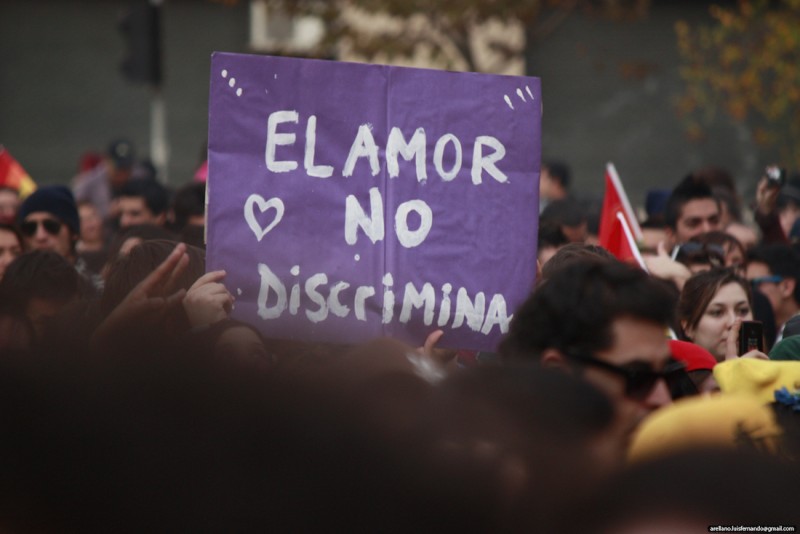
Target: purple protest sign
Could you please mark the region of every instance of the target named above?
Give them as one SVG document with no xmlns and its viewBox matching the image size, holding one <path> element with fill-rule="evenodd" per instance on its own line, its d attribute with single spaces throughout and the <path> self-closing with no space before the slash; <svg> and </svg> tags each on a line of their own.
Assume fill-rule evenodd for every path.
<svg viewBox="0 0 800 534">
<path fill-rule="evenodd" d="M 529 295 L 535 277 L 540 153 L 541 94 L 538 78 L 473 74 L 323 61 L 216 53 L 212 57 L 210 93 L 207 268 L 227 270 L 226 285 L 237 298 L 233 316 L 258 326 L 268 337 L 349 343 L 387 334 L 419 346 L 436 327 L 446 330 L 441 346 L 493 350 L 507 327 L 514 309 Z"/>
</svg>

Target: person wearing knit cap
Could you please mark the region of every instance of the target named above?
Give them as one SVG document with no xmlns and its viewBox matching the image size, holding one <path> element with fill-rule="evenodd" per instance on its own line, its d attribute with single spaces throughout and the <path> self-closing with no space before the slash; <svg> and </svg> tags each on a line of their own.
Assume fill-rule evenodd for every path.
<svg viewBox="0 0 800 534">
<path fill-rule="evenodd" d="M 27 198 L 20 207 L 18 218 L 26 250 L 50 250 L 56 252 L 74 265 L 76 261 L 75 245 L 80 234 L 80 220 L 76 204 L 71 191 L 66 187 L 58 185 L 41 187 Z"/>
</svg>

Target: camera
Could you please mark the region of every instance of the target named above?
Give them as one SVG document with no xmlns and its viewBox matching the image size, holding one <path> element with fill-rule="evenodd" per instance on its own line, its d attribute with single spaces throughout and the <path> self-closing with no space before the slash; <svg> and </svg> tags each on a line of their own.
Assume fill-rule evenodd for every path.
<svg viewBox="0 0 800 534">
<path fill-rule="evenodd" d="M 764 173 L 771 185 L 782 186 L 786 183 L 786 170 L 779 167 L 775 165 L 770 165 L 772 166 L 767 166 Z"/>
</svg>

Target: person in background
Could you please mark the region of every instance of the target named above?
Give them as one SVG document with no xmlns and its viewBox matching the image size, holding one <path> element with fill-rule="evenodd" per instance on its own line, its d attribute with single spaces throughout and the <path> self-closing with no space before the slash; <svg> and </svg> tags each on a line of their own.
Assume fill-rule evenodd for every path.
<svg viewBox="0 0 800 534">
<path fill-rule="evenodd" d="M 84 260 L 78 256 L 76 248 L 80 233 L 80 220 L 77 207 L 71 191 L 66 186 L 54 185 L 41 187 L 27 197 L 20 208 L 18 219 L 25 251 L 42 250 L 55 252 L 64 258 L 85 279 L 98 290 L 103 287 L 101 277 L 90 269 Z"/>
<path fill-rule="evenodd" d="M 766 296 L 769 301 L 773 311 L 777 328 L 775 342 L 781 341 L 783 334 L 783 330 L 786 322 L 800 311 L 800 254 L 788 244 L 774 243 L 760 246 L 748 253 L 747 278 L 754 289 Z"/>
<path fill-rule="evenodd" d="M 678 246 L 675 256 L 676 261 L 686 266 L 693 274 L 715 268 L 720 268 L 725 266 L 725 251 L 723 247 L 719 245 L 699 242 L 696 238 Z"/>
<path fill-rule="evenodd" d="M 558 249 L 556 253 L 551 257 L 549 261 L 542 265 L 540 275 L 537 280 L 537 284 L 543 283 L 553 275 L 557 271 L 568 265 L 579 262 L 589 262 L 618 261 L 613 255 L 604 248 L 598 245 L 575 243 L 568 243 Z"/>
<path fill-rule="evenodd" d="M 562 370 L 589 382 L 606 394 L 616 409 L 615 428 L 628 440 L 644 416 L 672 401 L 666 380 L 673 369 L 666 333 L 672 317 L 675 303 L 674 293 L 662 282 L 652 278 L 640 268 L 627 265 L 615 260 L 573 261 L 554 271 L 515 313 L 507 336 L 500 344 L 499 351 L 505 362 L 525 361 Z"/>
<path fill-rule="evenodd" d="M 540 213 L 545 209 L 548 204 L 555 200 L 560 200 L 568 197 L 571 180 L 571 172 L 566 163 L 556 160 L 547 160 L 542 163 L 541 167 L 539 187 L 540 187 L 539 198 L 539 207 Z"/>
<path fill-rule="evenodd" d="M 693 172 L 693 176 L 709 185 L 714 196 L 718 200 L 720 207 L 720 228 L 736 238 L 746 249 L 754 246 L 758 240 L 758 236 L 752 228 L 743 224 L 741 199 L 736 187 L 735 181 L 728 170 L 718 166 L 706 166 Z"/>
<path fill-rule="evenodd" d="M 41 339 L 45 333 L 48 321 L 56 315 L 59 311 L 85 294 L 86 288 L 77 272 L 65 258 L 53 251 L 47 250 L 33 250 L 18 257 L 7 267 L 0 285 L 0 301 L 11 309 L 24 315 L 34 328 L 37 339 Z"/>
<path fill-rule="evenodd" d="M 708 351 L 702 347 L 691 342 L 679 340 L 670 340 L 669 342 L 672 353 L 674 359 L 684 362 L 686 365 L 685 371 L 695 388 L 695 393 L 703 394 L 718 391 L 719 387 L 713 376 L 713 369 L 717 362 L 713 355 Z"/>
<path fill-rule="evenodd" d="M 662 189 L 651 189 L 646 192 L 645 203 L 645 208 L 646 218 L 641 225 L 643 236 L 641 247 L 642 252 L 656 252 L 658 244 L 665 240 L 665 230 L 664 215 L 667 201 L 670 195 L 671 191 Z"/>
<path fill-rule="evenodd" d="M 755 206 L 755 219 L 762 233 L 762 244 L 779 243 L 787 243 L 793 226 L 800 215 L 800 177 L 795 176 L 787 180 L 786 171 L 776 166 L 771 166 L 767 168 L 757 184 Z"/>
<path fill-rule="evenodd" d="M 674 188 L 667 202 L 665 213 L 665 242 L 667 250 L 671 250 L 676 246 L 686 242 L 700 234 L 720 229 L 720 206 L 718 201 L 713 195 L 711 188 L 705 183 L 689 175 Z"/>
<path fill-rule="evenodd" d="M 232 309 L 234 298 L 222 283 L 225 271 L 205 272 L 204 252 L 197 248 L 164 240 L 151 240 L 134 247 L 129 254 L 114 261 L 108 270 L 104 292 L 99 302 L 100 314 L 104 320 L 93 333 L 102 345 L 115 344 L 125 337 L 127 345 L 148 350 L 192 328 L 206 328 L 219 321 L 227 318 Z M 149 335 L 142 339 L 139 331 L 143 326 Z"/>
<path fill-rule="evenodd" d="M 733 269 L 739 276 L 746 277 L 746 251 L 742 244 L 732 235 L 726 232 L 714 231 L 697 236 L 684 245 L 690 247 L 702 246 L 704 250 L 708 252 L 708 262 L 696 262 L 694 271 L 705 270 L 720 266 L 719 260 L 713 258 L 721 253 L 724 254 L 724 266 Z M 765 347 L 768 351 L 774 344 L 777 331 L 773 308 L 768 298 L 759 291 L 751 291 L 754 319 L 763 323 L 765 339 Z M 681 251 L 676 258 L 681 262 Z M 704 269 L 697 269 L 699 265 L 704 265 Z"/>
<path fill-rule="evenodd" d="M 131 181 L 124 185 L 120 190 L 117 199 L 120 229 L 125 229 L 135 225 L 148 224 L 159 226 L 164 226 L 167 219 L 167 211 L 169 204 L 169 194 L 166 188 L 155 180 L 148 179 Z"/>
<path fill-rule="evenodd" d="M 544 265 L 557 253 L 560 248 L 569 242 L 559 226 L 553 222 L 547 221 L 539 224 L 537 258 L 540 266 Z"/>
<path fill-rule="evenodd" d="M 766 358 L 766 354 L 754 350 L 742 355 L 730 353 L 729 342 L 738 336 L 739 328 L 742 320 L 753 320 L 751 295 L 747 281 L 728 269 L 713 269 L 708 271 L 699 272 L 690 278 L 683 287 L 678 304 L 677 313 L 681 329 L 680 336 L 682 340 L 690 341 L 709 351 L 718 362 L 741 356 L 760 358 Z"/>
<path fill-rule="evenodd" d="M 73 179 L 72 188 L 77 202 L 89 202 L 96 207 L 104 219 L 114 216 L 112 206 L 112 200 L 123 186 L 134 177 L 134 173 L 136 161 L 134 145 L 128 139 L 120 138 L 111 142 L 107 149 L 105 158 L 89 170 L 81 172 Z"/>
<path fill-rule="evenodd" d="M 690 241 L 702 244 L 706 246 L 721 247 L 724 254 L 724 265 L 735 269 L 741 275 L 745 275 L 746 250 L 742 243 L 734 236 L 724 231 L 712 231 L 697 236 Z"/>
<path fill-rule="evenodd" d="M 20 227 L 24 240 L 25 250 L 49 250 L 57 253 L 74 265 L 77 259 L 75 247 L 80 234 L 80 220 L 74 198 L 71 192 L 65 186 L 46 186 L 40 188 L 26 199 L 21 206 L 18 217 Z"/>
<path fill-rule="evenodd" d="M 177 235 L 160 226 L 146 224 L 144 225 L 135 225 L 119 232 L 112 241 L 109 248 L 106 263 L 101 271 L 104 277 L 108 274 L 108 270 L 112 264 L 121 258 L 127 256 L 134 247 L 144 242 L 154 240 L 163 240 L 178 241 Z"/>
<path fill-rule="evenodd" d="M 19 192 L 17 189 L 5 186 L 0 186 L 0 222 L 13 222 L 16 218 L 19 207 L 21 203 Z"/>
<path fill-rule="evenodd" d="M 588 221 L 586 211 L 582 205 L 576 200 L 572 198 L 565 198 L 550 202 L 540 215 L 540 225 L 553 225 L 558 226 L 563 234 L 569 242 L 573 242 L 582 243 L 586 241 L 588 236 Z"/>
<path fill-rule="evenodd" d="M 81 232 L 80 237 L 76 245 L 76 250 L 78 254 L 87 264 L 92 272 L 100 273 L 107 258 L 107 247 L 108 243 L 105 235 L 105 231 L 102 218 L 99 212 L 93 204 L 87 202 L 83 202 L 78 205 Z"/>
<path fill-rule="evenodd" d="M 181 236 L 181 242 L 205 248 L 204 236 L 205 222 L 205 200 L 206 190 L 205 183 L 191 182 L 178 189 L 173 198 L 167 216 L 167 227 Z"/>
<path fill-rule="evenodd" d="M 22 253 L 22 238 L 15 226 L 7 223 L 0 222 L 0 282 L 2 279 L 5 271 L 9 264 Z"/>
</svg>

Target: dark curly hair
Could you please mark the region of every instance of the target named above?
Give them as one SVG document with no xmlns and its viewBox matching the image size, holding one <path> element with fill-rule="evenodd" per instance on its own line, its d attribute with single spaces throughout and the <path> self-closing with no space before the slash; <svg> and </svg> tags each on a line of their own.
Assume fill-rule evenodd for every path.
<svg viewBox="0 0 800 534">
<path fill-rule="evenodd" d="M 544 350 L 551 348 L 562 351 L 579 351 L 591 354 L 610 348 L 614 342 L 612 328 L 613 321 L 622 317 L 632 317 L 667 327 L 673 320 L 675 304 L 675 294 L 666 283 L 651 277 L 641 269 L 616 261 L 571 262 L 553 273 L 515 313 L 507 336 L 500 345 L 500 351 L 505 359 L 538 359 Z"/>
</svg>

